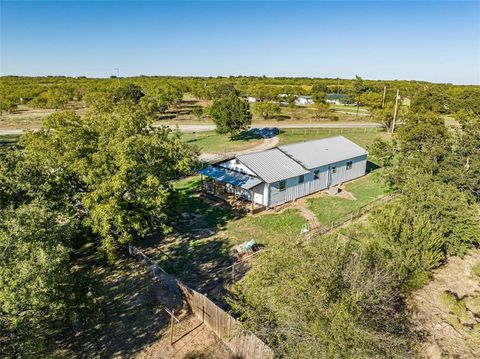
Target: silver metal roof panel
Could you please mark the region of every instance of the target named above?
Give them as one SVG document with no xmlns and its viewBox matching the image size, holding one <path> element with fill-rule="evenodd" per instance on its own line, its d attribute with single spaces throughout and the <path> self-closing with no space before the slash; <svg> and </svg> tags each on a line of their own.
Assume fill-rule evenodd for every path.
<svg viewBox="0 0 480 359">
<path fill-rule="evenodd" d="M 280 146 L 278 148 L 283 152 L 301 164 L 305 168 L 310 169 L 349 159 L 368 154 L 367 151 L 353 142 L 342 136 L 336 136 L 322 139 Z"/>
<path fill-rule="evenodd" d="M 306 174 L 309 172 L 295 161 L 277 148 L 236 156 L 240 161 L 267 183 L 272 183 L 294 177 Z"/>
</svg>

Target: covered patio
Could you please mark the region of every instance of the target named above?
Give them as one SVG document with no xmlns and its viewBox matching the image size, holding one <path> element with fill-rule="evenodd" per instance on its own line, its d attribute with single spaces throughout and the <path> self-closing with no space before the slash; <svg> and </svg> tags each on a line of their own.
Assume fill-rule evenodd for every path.
<svg viewBox="0 0 480 359">
<path fill-rule="evenodd" d="M 202 193 L 209 194 L 227 201 L 233 197 L 233 200 L 245 200 L 251 202 L 251 211 L 253 212 L 257 206 L 262 206 L 254 202 L 254 193 L 253 188 L 264 182 L 257 177 L 245 174 L 232 170 L 218 166 L 213 165 L 199 171 L 201 178 L 201 187 Z"/>
</svg>

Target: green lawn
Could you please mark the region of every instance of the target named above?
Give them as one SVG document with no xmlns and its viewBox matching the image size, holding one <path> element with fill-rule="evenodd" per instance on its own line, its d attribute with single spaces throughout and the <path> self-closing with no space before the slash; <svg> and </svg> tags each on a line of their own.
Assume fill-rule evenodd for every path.
<svg viewBox="0 0 480 359">
<path fill-rule="evenodd" d="M 254 239 L 258 244 L 267 245 L 270 241 L 275 240 L 281 237 L 286 238 L 290 238 L 294 241 L 298 236 L 303 224 L 307 222 L 305 218 L 300 215 L 297 209 L 288 209 L 280 213 L 272 213 L 261 215 L 243 217 L 233 221 L 229 221 L 226 227 L 226 232 L 229 243 L 238 244 L 248 240 Z"/>
<path fill-rule="evenodd" d="M 203 152 L 233 152 L 247 149 L 248 148 L 253 147 L 261 143 L 262 139 L 251 137 L 231 141 L 228 135 L 222 135 L 218 134 L 214 131 L 205 131 L 207 132 L 184 133 L 182 137 L 187 143 L 199 146 Z"/>
<path fill-rule="evenodd" d="M 387 193 L 387 189 L 380 181 L 374 173 L 347 184 L 345 187 L 346 191 L 350 192 L 355 196 L 356 200 L 347 199 L 336 196 L 330 196 L 326 194 L 315 198 L 310 198 L 306 200 L 309 208 L 316 216 L 319 222 L 324 225 L 329 225 L 333 222 L 338 221 L 348 216 L 351 212 L 356 210 L 378 197 Z"/>
<path fill-rule="evenodd" d="M 357 112 L 357 107 L 352 105 L 343 105 L 329 104 L 330 108 L 334 109 L 334 110 L 350 112 L 355 113 Z M 360 106 L 359 111 L 361 113 L 367 113 L 369 112 L 367 108 L 365 107 Z"/>
<path fill-rule="evenodd" d="M 335 136 L 341 135 L 347 138 L 361 146 L 365 147 L 371 144 L 375 138 L 387 138 L 388 134 L 383 129 L 377 128 L 349 128 L 345 129 L 339 128 L 295 128 L 291 129 L 283 129 L 279 137 L 281 145 L 286 144 L 312 140 Z"/>
<path fill-rule="evenodd" d="M 344 129 L 338 128 L 294 128 L 290 129 L 283 129 L 279 136 L 280 144 L 287 144 L 342 135 L 363 147 L 372 143 L 375 138 L 387 138 L 388 134 L 383 129 L 375 128 L 348 128 Z M 242 138 L 238 140 L 231 141 L 227 135 L 220 135 L 213 131 L 189 133 L 183 133 L 183 138 L 187 143 L 199 146 L 203 152 L 232 152 L 244 150 L 259 145 L 263 140 L 256 138 Z"/>
</svg>

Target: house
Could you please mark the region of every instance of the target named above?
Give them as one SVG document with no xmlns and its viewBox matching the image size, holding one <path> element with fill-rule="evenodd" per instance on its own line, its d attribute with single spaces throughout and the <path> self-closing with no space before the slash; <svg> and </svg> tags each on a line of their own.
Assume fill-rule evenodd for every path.
<svg viewBox="0 0 480 359">
<path fill-rule="evenodd" d="M 298 96 L 295 100 L 295 105 L 301 106 L 312 105 L 313 103 L 313 101 L 312 96 Z"/>
<path fill-rule="evenodd" d="M 240 155 L 217 163 L 199 171 L 202 176 L 202 190 L 213 189 L 214 194 L 225 192 L 230 193 L 252 202 L 252 208 L 257 204 L 270 208 L 345 182 L 366 175 L 367 154 L 366 150 L 342 136 L 323 139 L 281 146 L 263 151 Z"/>
<path fill-rule="evenodd" d="M 325 101 L 326 103 L 337 104 L 335 105 L 340 105 L 349 101 L 349 96 L 345 94 L 341 94 L 331 93 L 330 94 L 326 94 Z"/>
<path fill-rule="evenodd" d="M 255 103 L 257 102 L 257 98 L 253 97 L 247 97 L 247 102 L 251 103 Z"/>
</svg>

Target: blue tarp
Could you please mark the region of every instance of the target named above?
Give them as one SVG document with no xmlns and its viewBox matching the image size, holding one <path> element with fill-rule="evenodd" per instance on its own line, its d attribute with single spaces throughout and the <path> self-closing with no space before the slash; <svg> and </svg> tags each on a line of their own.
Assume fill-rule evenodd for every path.
<svg viewBox="0 0 480 359">
<path fill-rule="evenodd" d="M 263 182 L 259 178 L 244 174 L 217 166 L 210 166 L 206 168 L 199 171 L 199 173 L 219 181 L 228 183 L 238 187 L 241 187 L 248 190 L 254 187 Z"/>
</svg>

